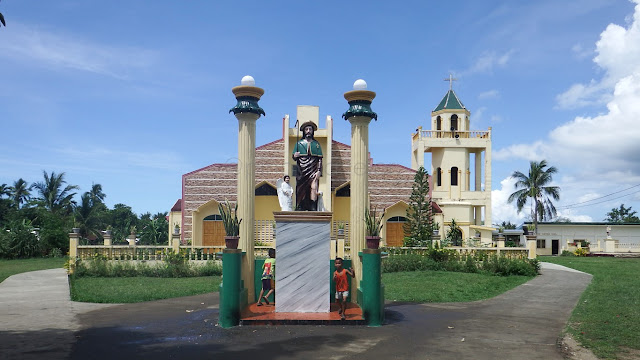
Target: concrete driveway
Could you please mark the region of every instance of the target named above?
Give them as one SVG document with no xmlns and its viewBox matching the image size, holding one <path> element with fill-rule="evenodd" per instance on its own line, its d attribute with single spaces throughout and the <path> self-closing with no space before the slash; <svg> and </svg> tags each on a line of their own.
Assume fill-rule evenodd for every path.
<svg viewBox="0 0 640 360">
<path fill-rule="evenodd" d="M 76 303 L 69 300 L 66 276 L 63 269 L 39 271 L 12 276 L 0 284 L 0 358 L 21 359 L 134 359 L 147 358 L 160 359 L 203 358 L 236 359 L 551 359 L 563 359 L 556 342 L 580 296 L 591 280 L 591 275 L 544 262 L 542 275 L 508 292 L 489 300 L 467 303 L 415 304 L 388 303 L 386 307 L 386 325 L 378 328 L 350 326 L 279 326 L 222 328 L 216 327 L 219 301 L 217 293 L 135 304 L 105 305 Z"/>
</svg>

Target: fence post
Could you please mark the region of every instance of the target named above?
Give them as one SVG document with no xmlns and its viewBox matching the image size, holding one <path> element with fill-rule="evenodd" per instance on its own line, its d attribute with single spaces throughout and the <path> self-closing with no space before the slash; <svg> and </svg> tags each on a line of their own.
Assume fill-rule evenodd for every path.
<svg viewBox="0 0 640 360">
<path fill-rule="evenodd" d="M 500 254 L 500 249 L 505 247 L 505 237 L 503 234 L 499 234 L 497 238 L 497 256 L 501 255 Z"/>
<path fill-rule="evenodd" d="M 172 248 L 175 253 L 179 253 L 180 241 L 180 234 L 172 234 L 172 238 L 171 245 Z"/>
<path fill-rule="evenodd" d="M 536 253 L 537 243 L 537 235 L 533 234 L 535 235 L 525 235 L 527 244 L 528 252 L 529 252 L 528 257 L 530 259 L 535 259 L 537 255 Z"/>
<path fill-rule="evenodd" d="M 616 252 L 615 245 L 615 240 L 611 238 L 607 238 L 605 241 L 605 252 L 608 253 L 614 253 Z"/>
<path fill-rule="evenodd" d="M 73 233 L 69 233 L 69 268 L 69 272 L 71 275 L 75 271 L 75 267 L 76 259 L 78 255 L 78 247 L 80 235 L 79 233 L 71 232 Z"/>
</svg>

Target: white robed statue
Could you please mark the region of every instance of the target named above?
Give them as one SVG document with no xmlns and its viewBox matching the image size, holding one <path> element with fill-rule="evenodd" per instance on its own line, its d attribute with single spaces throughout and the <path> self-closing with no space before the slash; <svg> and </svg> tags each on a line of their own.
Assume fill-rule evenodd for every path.
<svg viewBox="0 0 640 360">
<path fill-rule="evenodd" d="M 285 175 L 284 177 L 277 180 L 276 183 L 277 192 L 280 206 L 282 211 L 293 211 L 292 205 L 293 201 L 292 202 L 293 189 L 289 183 L 290 179 L 289 175 Z"/>
</svg>

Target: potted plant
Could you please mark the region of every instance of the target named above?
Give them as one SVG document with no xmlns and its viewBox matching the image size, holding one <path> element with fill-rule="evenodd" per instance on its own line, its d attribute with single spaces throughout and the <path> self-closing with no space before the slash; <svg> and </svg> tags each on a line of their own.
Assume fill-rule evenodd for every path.
<svg viewBox="0 0 640 360">
<path fill-rule="evenodd" d="M 231 249 L 237 249 L 239 240 L 239 226 L 242 220 L 237 218 L 237 202 L 232 209 L 232 207 L 227 200 L 225 204 L 218 204 L 220 214 L 224 227 L 226 236 L 225 237 L 225 242 L 226 248 Z"/>
<path fill-rule="evenodd" d="M 439 231 L 440 227 L 438 222 L 433 222 L 432 228 L 433 234 L 433 235 L 437 236 L 439 235 Z"/>
<path fill-rule="evenodd" d="M 179 235 L 180 233 L 180 227 L 178 223 L 176 222 L 174 226 L 174 229 L 173 234 L 175 235 Z"/>
<path fill-rule="evenodd" d="M 105 234 L 111 236 L 112 234 L 112 227 L 113 226 L 109 225 L 106 227 Z"/>
<path fill-rule="evenodd" d="M 338 234 L 339 236 L 343 236 L 344 234 L 344 230 L 345 224 L 343 222 L 339 222 L 337 226 L 338 226 Z"/>
<path fill-rule="evenodd" d="M 378 218 L 377 213 L 375 207 L 373 211 L 365 210 L 365 219 L 366 245 L 368 249 L 378 249 L 380 240 L 380 232 L 383 225 L 382 223 L 382 219 L 384 216 L 384 210 Z"/>
</svg>

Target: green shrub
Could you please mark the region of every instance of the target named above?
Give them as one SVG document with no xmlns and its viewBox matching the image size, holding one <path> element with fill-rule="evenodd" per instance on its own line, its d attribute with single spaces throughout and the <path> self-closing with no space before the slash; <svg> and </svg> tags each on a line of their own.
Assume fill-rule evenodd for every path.
<svg viewBox="0 0 640 360">
<path fill-rule="evenodd" d="M 577 248 L 574 252 L 575 256 L 582 257 L 586 257 L 589 252 L 589 250 L 584 248 Z"/>
<path fill-rule="evenodd" d="M 563 250 L 560 256 L 574 256 L 576 255 L 572 252 L 567 250 Z"/>
<path fill-rule="evenodd" d="M 137 262 L 109 261 L 102 256 L 98 255 L 89 260 L 77 260 L 74 276 L 81 277 L 134 277 L 138 276 L 167 278 L 184 277 L 218 276 L 222 274 L 222 266 L 212 260 L 207 262 L 203 265 L 197 265 L 189 263 L 185 261 L 179 261 L 174 257 L 171 261 L 150 265 L 144 262 Z"/>
</svg>

